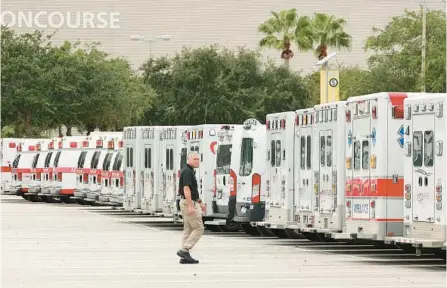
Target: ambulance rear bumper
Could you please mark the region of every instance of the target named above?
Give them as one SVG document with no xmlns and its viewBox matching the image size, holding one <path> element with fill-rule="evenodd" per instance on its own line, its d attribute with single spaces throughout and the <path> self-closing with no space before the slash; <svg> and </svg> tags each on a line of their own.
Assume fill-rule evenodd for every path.
<svg viewBox="0 0 447 288">
<path fill-rule="evenodd" d="M 420 239 L 408 237 L 385 237 L 385 242 L 389 244 L 397 244 L 395 245 L 404 244 L 408 244 L 414 247 L 425 248 L 441 248 L 445 249 L 446 242 L 442 241 L 443 240 L 425 239 Z"/>
<path fill-rule="evenodd" d="M 250 222 L 251 226 L 255 227 L 256 226 L 262 226 L 269 229 L 284 229 L 288 228 L 288 224 L 284 223 L 275 223 L 263 221 L 264 222 Z"/>
</svg>

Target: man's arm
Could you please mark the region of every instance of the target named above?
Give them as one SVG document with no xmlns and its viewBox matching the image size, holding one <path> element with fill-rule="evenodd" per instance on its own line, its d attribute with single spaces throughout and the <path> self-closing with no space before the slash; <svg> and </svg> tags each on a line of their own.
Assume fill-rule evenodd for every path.
<svg viewBox="0 0 447 288">
<path fill-rule="evenodd" d="M 191 197 L 191 191 L 189 186 L 185 185 L 183 188 L 185 198 L 188 205 L 189 206 L 193 206 L 192 200 Z"/>
</svg>

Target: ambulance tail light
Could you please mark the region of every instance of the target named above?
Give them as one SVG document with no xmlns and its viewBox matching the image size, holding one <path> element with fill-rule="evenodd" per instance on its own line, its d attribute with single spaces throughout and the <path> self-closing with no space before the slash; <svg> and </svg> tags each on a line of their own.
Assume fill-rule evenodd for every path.
<svg viewBox="0 0 447 288">
<path fill-rule="evenodd" d="M 40 144 L 36 144 L 36 149 L 37 151 L 41 151 L 41 144 L 39 143 Z"/>
<path fill-rule="evenodd" d="M 351 164 L 352 160 L 351 162 L 351 157 L 346 157 L 346 167 L 349 171 L 351 168 Z"/>
<path fill-rule="evenodd" d="M 124 186 L 124 177 L 120 177 L 120 188 L 123 188 Z"/>
<path fill-rule="evenodd" d="M 112 140 L 113 141 L 108 141 L 108 149 L 114 149 L 114 141 Z"/>
<path fill-rule="evenodd" d="M 269 130 L 270 130 L 270 121 L 266 121 L 266 129 Z"/>
<path fill-rule="evenodd" d="M 97 140 L 96 143 L 96 148 L 102 148 L 103 146 L 103 141 L 101 140 Z"/>
<path fill-rule="evenodd" d="M 59 143 L 58 141 L 58 149 L 62 149 L 63 148 L 63 144 L 61 140 Z"/>
<path fill-rule="evenodd" d="M 77 148 L 77 142 L 70 142 L 70 148 Z"/>
<path fill-rule="evenodd" d="M 191 131 L 188 131 L 187 134 L 187 140 L 190 140 L 190 135 L 191 137 L 190 132 Z"/>
<path fill-rule="evenodd" d="M 30 145 L 28 148 L 29 151 L 35 151 L 35 146 L 34 145 Z"/>
<path fill-rule="evenodd" d="M 436 185 L 436 192 L 438 193 L 442 193 L 442 185 L 438 184 L 440 185 Z"/>
<path fill-rule="evenodd" d="M 237 177 L 235 173 L 231 168 L 230 170 L 230 176 L 229 180 L 230 192 L 230 196 L 236 196 L 237 190 L 236 184 L 237 182 Z"/>
<path fill-rule="evenodd" d="M 82 144 L 83 149 L 84 148 L 88 148 L 89 146 L 89 141 L 83 141 Z"/>
<path fill-rule="evenodd" d="M 295 120 L 295 125 L 298 126 L 299 126 L 299 119 L 298 115 L 296 115 Z"/>
<path fill-rule="evenodd" d="M 370 202 L 371 214 L 371 218 L 375 218 L 375 204 L 376 204 L 374 200 Z"/>
<path fill-rule="evenodd" d="M 377 119 L 377 106 L 373 105 L 375 106 L 372 106 L 372 117 L 373 119 Z"/>
<path fill-rule="evenodd" d="M 346 120 L 346 122 L 350 122 L 351 120 L 351 114 L 350 110 L 346 110 L 345 114 Z"/>
<path fill-rule="evenodd" d="M 217 173 L 216 169 L 214 169 L 213 174 L 213 196 L 216 197 L 217 185 L 216 177 Z"/>
<path fill-rule="evenodd" d="M 20 171 L 17 176 L 17 179 L 18 181 L 22 181 L 22 174 Z"/>
<path fill-rule="evenodd" d="M 260 202 L 261 194 L 261 178 L 260 174 L 256 173 L 254 173 L 252 177 L 252 203 L 258 203 Z"/>
<path fill-rule="evenodd" d="M 376 155 L 371 155 L 370 160 L 370 167 L 373 169 L 377 168 L 376 167 L 376 157 L 377 159 Z"/>
<path fill-rule="evenodd" d="M 8 146 L 10 148 L 16 148 L 16 143 L 12 142 L 10 142 Z"/>
<path fill-rule="evenodd" d="M 57 181 L 62 182 L 62 172 L 58 172 L 57 175 Z"/>
</svg>

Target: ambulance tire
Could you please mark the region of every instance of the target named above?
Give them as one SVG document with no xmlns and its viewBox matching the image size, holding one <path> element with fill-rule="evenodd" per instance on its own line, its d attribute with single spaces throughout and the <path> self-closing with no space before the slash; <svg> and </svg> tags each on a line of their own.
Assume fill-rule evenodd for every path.
<svg viewBox="0 0 447 288">
<path fill-rule="evenodd" d="M 273 234 L 278 238 L 282 239 L 286 239 L 289 238 L 289 237 L 284 229 L 270 229 Z"/>
<path fill-rule="evenodd" d="M 445 250 L 439 249 L 441 250 L 438 250 L 434 251 L 434 255 L 437 257 L 439 257 L 443 259 L 445 262 L 446 260 L 446 253 L 447 251 Z"/>
<path fill-rule="evenodd" d="M 235 223 L 231 223 L 221 227 L 223 232 L 232 232 L 230 233 L 239 232 L 240 230 L 240 229 L 239 225 Z"/>
<path fill-rule="evenodd" d="M 260 236 L 261 234 L 257 228 L 252 226 L 248 223 L 242 223 L 241 225 L 240 223 L 241 229 L 242 231 L 249 235 L 254 236 Z"/>
<path fill-rule="evenodd" d="M 290 229 L 286 229 L 285 231 L 289 238 L 294 239 L 305 239 L 303 235 L 298 232 L 296 231 L 298 230 Z"/>
<path fill-rule="evenodd" d="M 66 204 L 71 204 L 76 203 L 75 200 L 76 199 L 72 199 L 69 197 L 61 197 L 61 201 Z"/>
<path fill-rule="evenodd" d="M 212 232 L 223 232 L 222 227 L 218 225 L 205 225 L 205 227 L 206 229 L 211 231 Z"/>
<path fill-rule="evenodd" d="M 48 203 L 61 203 L 62 201 L 63 200 L 59 197 L 55 197 L 49 196 L 47 198 Z"/>
<path fill-rule="evenodd" d="M 32 202 L 42 202 L 41 198 L 37 195 L 30 195 L 29 198 L 30 196 L 29 200 Z"/>
<path fill-rule="evenodd" d="M 256 226 L 256 228 L 259 232 L 262 237 L 275 237 L 275 235 L 268 229 L 262 226 Z"/>
<path fill-rule="evenodd" d="M 31 200 L 29 195 L 22 195 L 21 197 L 26 200 L 29 201 Z"/>
<path fill-rule="evenodd" d="M 311 241 L 318 242 L 322 241 L 321 237 L 319 237 L 319 235 L 315 233 L 306 232 L 302 232 L 303 237 L 308 240 Z"/>
<path fill-rule="evenodd" d="M 82 199 L 76 199 L 76 203 L 80 205 L 87 205 L 86 201 Z"/>
</svg>

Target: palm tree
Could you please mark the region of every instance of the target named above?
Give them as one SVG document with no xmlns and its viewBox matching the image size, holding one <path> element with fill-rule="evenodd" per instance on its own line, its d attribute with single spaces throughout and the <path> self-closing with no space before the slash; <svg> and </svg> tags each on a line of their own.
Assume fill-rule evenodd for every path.
<svg viewBox="0 0 447 288">
<path fill-rule="evenodd" d="M 344 31 L 344 27 L 346 24 L 346 20 L 325 14 L 321 13 L 315 13 L 313 18 L 310 22 L 310 25 L 306 26 L 306 30 L 296 31 L 297 36 L 302 35 L 311 35 L 312 41 L 312 46 L 316 46 L 314 49 L 315 56 L 320 60 L 327 56 L 327 51 L 328 47 L 334 47 L 340 50 L 342 48 L 351 48 L 352 38 L 349 34 Z"/>
<path fill-rule="evenodd" d="M 279 11 L 281 12 L 270 12 L 274 16 L 267 20 L 258 27 L 258 31 L 266 35 L 264 38 L 260 40 L 259 45 L 262 47 L 274 48 L 282 51 L 281 57 L 288 66 L 290 60 L 294 55 L 292 50 L 290 47 L 292 42 L 296 43 L 299 50 L 306 51 L 312 48 L 312 38 L 306 38 L 307 33 L 297 33 L 297 31 L 309 31 L 310 22 L 307 17 L 300 17 L 298 16 L 295 8 Z"/>
</svg>

